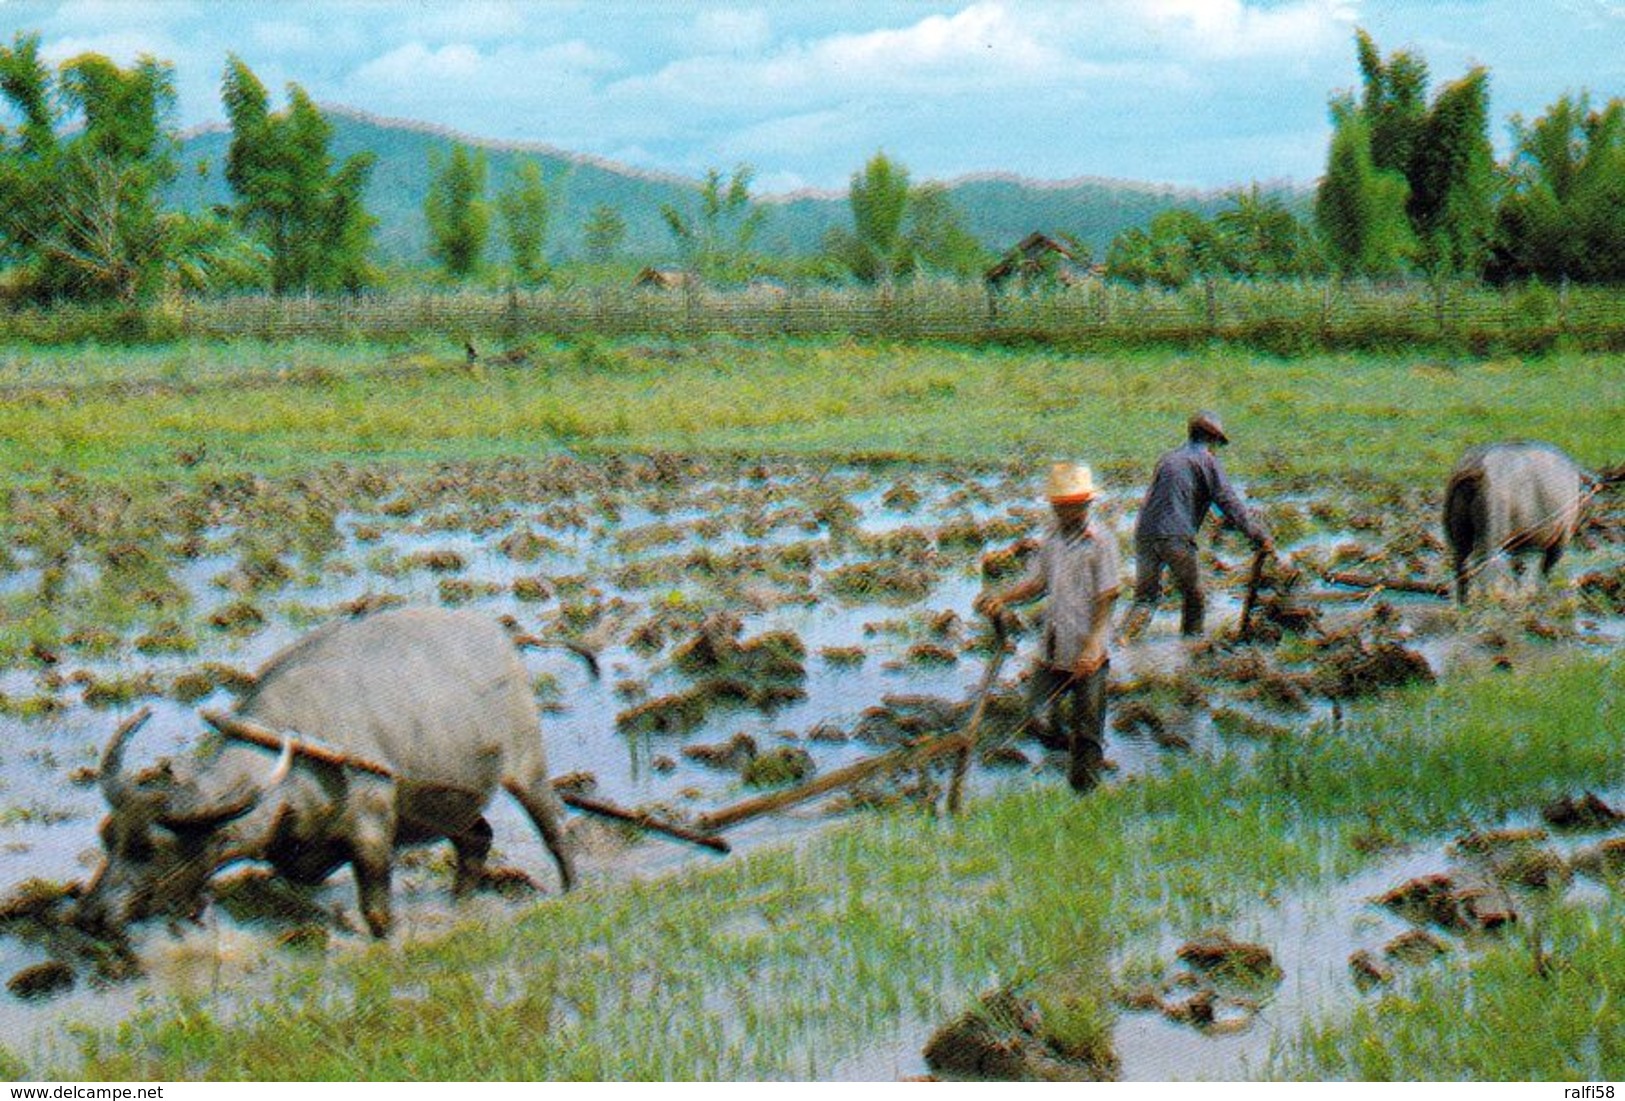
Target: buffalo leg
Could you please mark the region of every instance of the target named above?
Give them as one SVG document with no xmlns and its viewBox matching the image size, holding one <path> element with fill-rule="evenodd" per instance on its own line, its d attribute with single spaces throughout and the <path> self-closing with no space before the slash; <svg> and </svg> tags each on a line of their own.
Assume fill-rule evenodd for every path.
<svg viewBox="0 0 1625 1101">
<path fill-rule="evenodd" d="M 482 883 L 485 873 L 487 858 L 492 845 L 493 829 L 483 816 L 476 819 L 467 832 L 451 838 L 456 854 L 456 872 L 453 890 L 454 896 L 461 897 L 477 889 Z"/>
<path fill-rule="evenodd" d="M 351 856 L 363 918 L 374 937 L 382 938 L 388 934 L 392 922 L 391 899 L 391 871 L 396 823 L 393 811 L 393 795 L 384 791 L 357 815 L 351 846 Z"/>
<path fill-rule="evenodd" d="M 1564 552 L 1564 544 L 1559 541 L 1547 546 L 1543 551 L 1541 570 L 1543 578 L 1548 578 L 1562 556 Z"/>
<path fill-rule="evenodd" d="M 569 891 L 577 881 L 571 844 L 566 837 L 563 822 L 563 806 L 544 775 L 528 785 L 510 779 L 503 784 L 520 804 L 531 819 L 556 862 L 564 891 Z"/>
</svg>

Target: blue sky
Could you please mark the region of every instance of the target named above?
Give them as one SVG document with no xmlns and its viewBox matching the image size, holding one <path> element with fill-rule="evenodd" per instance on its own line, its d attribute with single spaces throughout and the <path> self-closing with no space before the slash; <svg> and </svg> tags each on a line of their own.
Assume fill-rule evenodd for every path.
<svg viewBox="0 0 1625 1101">
<path fill-rule="evenodd" d="M 917 179 L 945 179 L 976 172 L 1007 172 L 1043 180 L 1097 175 L 1217 189 L 1252 180 L 1312 182 L 1324 166 L 1328 94 L 1357 84 L 1352 32 L 1366 27 L 1385 52 L 1408 47 L 1427 57 L 1436 85 L 1482 63 L 1491 69 L 1494 138 L 1503 150 L 1508 115 L 1535 116 L 1566 90 L 1590 89 L 1595 99 L 1625 94 L 1625 0 L 1251 0 L 985 0 L 981 2 L 629 3 L 610 0 L 451 3 L 308 0 L 0 0 L 0 35 L 36 30 L 52 63 L 91 50 L 125 63 L 144 52 L 175 63 L 183 127 L 221 119 L 219 84 L 228 51 L 237 53 L 276 94 L 293 81 L 321 102 L 448 127 L 475 137 L 542 143 L 693 178 L 711 166 L 753 165 L 757 192 L 844 188 L 851 173 L 879 148 L 904 163 Z"/>
</svg>

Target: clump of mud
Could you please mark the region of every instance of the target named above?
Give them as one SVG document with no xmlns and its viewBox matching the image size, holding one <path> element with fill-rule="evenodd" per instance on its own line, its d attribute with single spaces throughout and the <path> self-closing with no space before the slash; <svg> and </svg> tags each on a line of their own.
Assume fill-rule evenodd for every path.
<svg viewBox="0 0 1625 1101">
<path fill-rule="evenodd" d="M 1625 820 L 1625 814 L 1610 806 L 1593 793 L 1588 791 L 1578 798 L 1565 796 L 1544 806 L 1541 813 L 1544 820 L 1555 828 L 1570 831 L 1589 831 L 1609 828 Z"/>
<path fill-rule="evenodd" d="M 1461 881 L 1445 873 L 1434 873 L 1412 879 L 1392 889 L 1376 899 L 1378 903 L 1417 925 L 1433 924 L 1456 933 L 1491 930 L 1517 921 L 1517 914 L 1510 898 L 1499 887 L 1472 881 Z"/>
<path fill-rule="evenodd" d="M 1119 1003 L 1131 1010 L 1160 1012 L 1167 1019 L 1194 1027 L 1212 1036 L 1246 1030 L 1284 976 L 1267 946 L 1236 940 L 1223 931 L 1209 932 L 1182 945 L 1175 953 L 1185 967 L 1131 989 L 1118 991 Z"/>
<path fill-rule="evenodd" d="M 14 996 L 22 1000 L 39 1000 L 67 991 L 75 985 L 74 969 L 58 960 L 51 960 L 24 968 L 12 976 L 7 983 L 7 989 Z"/>
<path fill-rule="evenodd" d="M 1379 985 L 1385 985 L 1392 982 L 1394 978 L 1393 968 L 1379 959 L 1367 949 L 1360 949 L 1350 955 L 1348 963 L 1351 975 L 1357 987 L 1363 990 Z"/>
<path fill-rule="evenodd" d="M 1072 1005 L 1063 1004 L 1047 1014 L 1034 1000 L 1005 987 L 982 996 L 972 1008 L 934 1033 L 922 1052 L 932 1071 L 962 1078 L 1003 1081 L 1111 1081 L 1117 1078 L 1119 1062 L 1110 1044 L 1110 1016 L 1088 993 L 1079 994 Z M 1058 1029 L 1055 1017 L 1075 1016 L 1085 1023 Z"/>
<path fill-rule="evenodd" d="M 1426 659 L 1417 652 L 1391 642 L 1370 643 L 1358 638 L 1341 639 L 1321 655 L 1312 682 L 1317 693 L 1330 699 L 1354 699 L 1374 694 L 1382 690 L 1416 683 L 1433 684 L 1436 678 Z"/>
<path fill-rule="evenodd" d="M 1423 929 L 1413 929 L 1396 935 L 1383 946 L 1382 952 L 1387 959 L 1397 964 L 1415 966 L 1423 965 L 1450 951 L 1449 945 L 1433 934 Z"/>
<path fill-rule="evenodd" d="M 863 664 L 866 658 L 866 652 L 862 646 L 826 646 L 819 649 L 819 655 L 827 665 L 841 667 L 850 667 Z"/>
<path fill-rule="evenodd" d="M 1235 708 L 1221 707 L 1212 712 L 1211 720 L 1216 730 L 1225 735 L 1260 741 L 1273 741 L 1289 737 L 1292 733 L 1289 727 L 1262 719 Z"/>
<path fill-rule="evenodd" d="M 801 782 L 814 774 L 816 766 L 810 753 L 799 746 L 780 746 L 755 755 L 746 762 L 741 773 L 743 782 L 749 787 L 769 787 Z"/>
<path fill-rule="evenodd" d="M 945 733 L 958 728 L 964 711 L 963 705 L 941 697 L 918 695 L 892 695 L 883 697 L 881 705 L 868 708 L 861 715 L 851 734 L 854 739 L 872 744 L 890 747 L 905 744 L 923 737 Z"/>
<path fill-rule="evenodd" d="M 1191 967 L 1209 975 L 1249 983 L 1279 983 L 1282 973 L 1269 948 L 1259 944 L 1234 940 L 1225 932 L 1207 934 L 1187 942 L 1176 951 L 1177 957 Z"/>
<path fill-rule="evenodd" d="M 78 896 L 82 887 L 76 883 L 68 884 L 37 878 L 30 878 L 17 885 L 10 894 L 0 900 L 0 923 L 34 919 L 53 920 L 68 901 Z"/>
<path fill-rule="evenodd" d="M 928 568 L 903 561 L 872 560 L 853 563 L 835 568 L 825 575 L 825 583 L 831 593 L 850 602 L 910 603 L 924 599 L 929 593 L 936 579 L 935 573 Z"/>
<path fill-rule="evenodd" d="M 723 770 L 738 772 L 758 755 L 756 740 L 746 733 L 740 731 L 725 743 L 686 745 L 681 751 L 683 756 L 706 766 Z"/>
<path fill-rule="evenodd" d="M 738 616 L 728 613 L 719 613 L 708 618 L 701 626 L 697 634 L 677 647 L 673 654 L 672 663 L 676 668 L 691 675 L 724 676 L 750 680 L 775 680 L 796 681 L 805 680 L 805 645 L 793 632 L 771 631 L 744 641 L 739 639 L 743 627 Z"/>
<path fill-rule="evenodd" d="M 1571 863 L 1574 870 L 1582 874 L 1618 885 L 1619 881 L 1625 880 L 1625 838 L 1612 838 L 1575 854 Z"/>
<path fill-rule="evenodd" d="M 982 576 L 989 581 L 998 581 L 1024 572 L 1029 558 L 1039 548 L 1039 540 L 1030 537 L 1021 539 L 1007 547 L 986 552 L 981 559 L 980 565 Z"/>
</svg>

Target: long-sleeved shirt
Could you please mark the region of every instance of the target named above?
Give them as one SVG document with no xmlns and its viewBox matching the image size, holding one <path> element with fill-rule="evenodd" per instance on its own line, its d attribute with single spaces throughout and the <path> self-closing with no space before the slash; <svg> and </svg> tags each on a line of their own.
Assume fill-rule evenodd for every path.
<svg viewBox="0 0 1625 1101">
<path fill-rule="evenodd" d="M 1080 532 L 1068 535 L 1052 524 L 1043 539 L 1020 586 L 1041 585 L 1046 598 L 1041 653 L 1047 663 L 1064 668 L 1076 664 L 1091 631 L 1097 600 L 1119 590 L 1119 558 L 1114 533 L 1091 522 Z"/>
<path fill-rule="evenodd" d="M 1256 543 L 1265 539 L 1266 531 L 1247 508 L 1226 476 L 1218 456 L 1207 447 L 1192 442 L 1165 453 L 1159 460 L 1136 523 L 1136 538 L 1167 537 L 1194 538 L 1210 509 L 1216 504 L 1224 515 Z"/>
</svg>

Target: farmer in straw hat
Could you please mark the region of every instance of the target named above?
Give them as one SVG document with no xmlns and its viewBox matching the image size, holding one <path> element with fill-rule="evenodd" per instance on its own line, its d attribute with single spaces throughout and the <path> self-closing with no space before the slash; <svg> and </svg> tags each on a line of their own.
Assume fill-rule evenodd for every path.
<svg viewBox="0 0 1625 1101">
<path fill-rule="evenodd" d="M 1196 533 L 1214 505 L 1264 553 L 1274 551 L 1273 541 L 1228 480 L 1215 449 L 1230 443 L 1216 412 L 1200 411 L 1189 418 L 1187 444 L 1161 455 L 1136 522 L 1135 535 L 1136 579 L 1134 604 L 1124 622 L 1121 634 L 1124 640 L 1136 638 L 1150 620 L 1161 592 L 1162 572 L 1166 567 L 1183 598 L 1181 632 L 1189 638 L 1202 634 L 1205 604 L 1196 547 Z"/>
<path fill-rule="evenodd" d="M 1059 461 L 1051 466 L 1047 490 L 1054 516 L 1025 577 L 1002 593 L 985 593 L 976 599 L 976 610 L 994 619 L 1009 605 L 1022 604 L 1046 595 L 1040 657 L 1031 682 L 1031 698 L 1035 713 L 1047 704 L 1052 731 L 1065 734 L 1071 753 L 1069 781 L 1080 795 L 1097 785 L 1102 765 L 1108 660 L 1106 646 L 1112 607 L 1119 589 L 1119 558 L 1114 535 L 1108 527 L 1089 521 L 1090 503 L 1099 495 L 1088 467 Z"/>
</svg>

